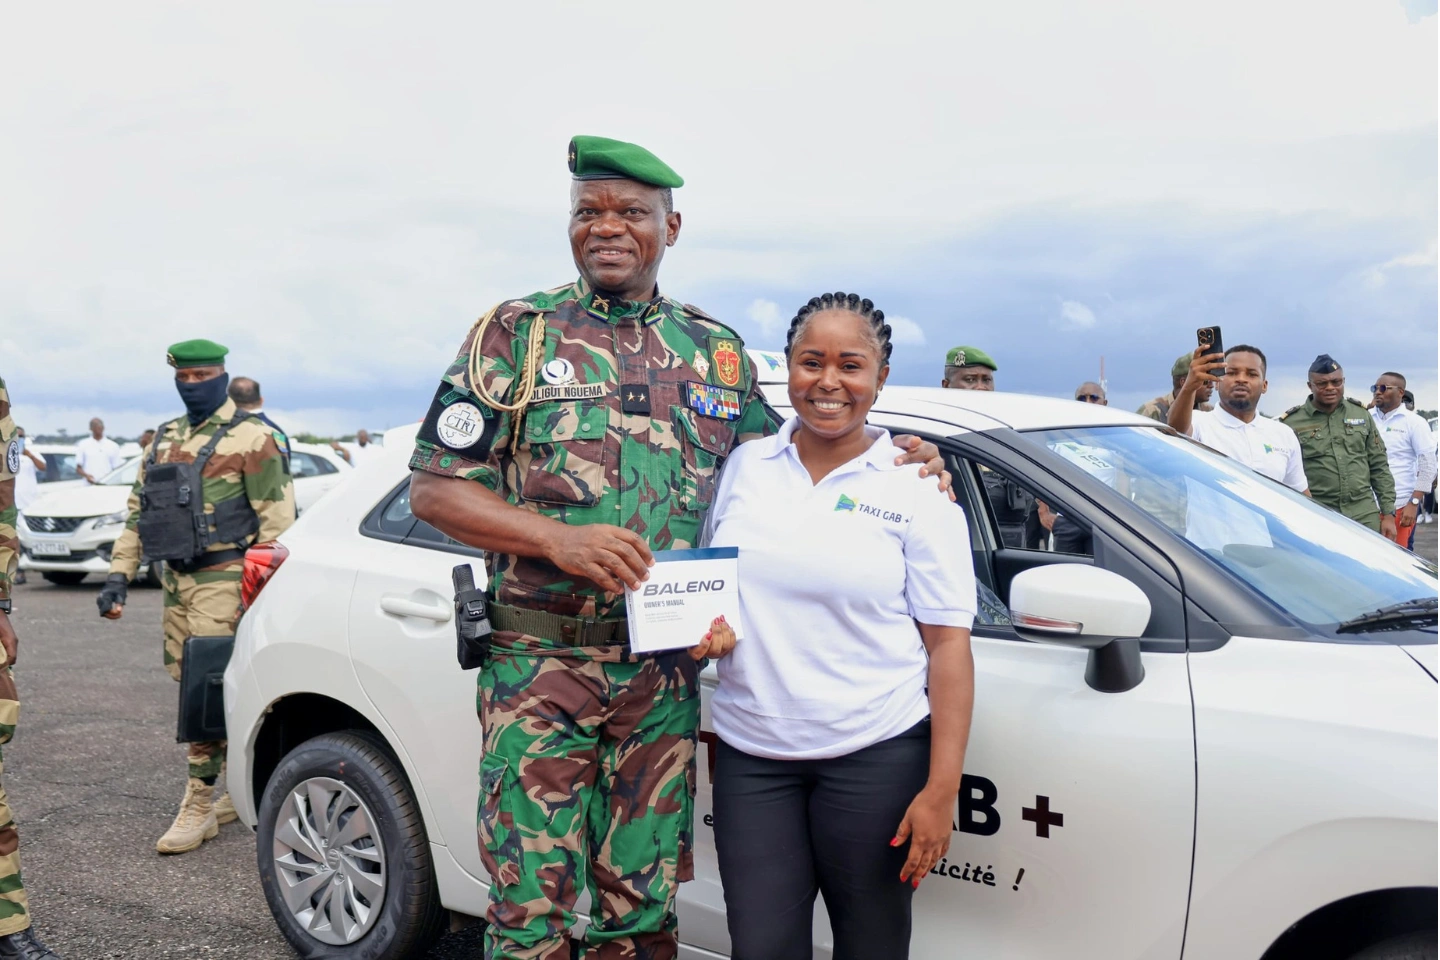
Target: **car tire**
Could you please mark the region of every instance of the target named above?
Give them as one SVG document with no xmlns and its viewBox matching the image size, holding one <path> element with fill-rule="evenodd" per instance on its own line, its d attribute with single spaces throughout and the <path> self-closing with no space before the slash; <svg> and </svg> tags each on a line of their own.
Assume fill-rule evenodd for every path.
<svg viewBox="0 0 1440 960">
<path fill-rule="evenodd" d="M 445 918 L 423 822 L 401 766 L 380 738 L 361 731 L 320 735 L 297 746 L 276 767 L 260 800 L 257 829 L 257 860 L 263 893 L 279 928 L 299 956 L 308 960 L 403 960 L 421 957 L 442 931 Z M 334 846 L 318 842 L 328 829 Z M 328 812 L 315 814 L 317 800 Z M 356 817 L 364 816 L 361 825 L 352 829 Z M 366 895 L 379 900 L 378 906 L 365 900 Z M 319 858 L 301 852 L 308 848 Z M 379 896 L 370 893 L 381 884 Z"/>
<path fill-rule="evenodd" d="M 1349 960 L 1437 960 L 1437 931 L 1430 931 L 1404 935 L 1392 938 L 1371 946 L 1353 955 Z"/>
<path fill-rule="evenodd" d="M 43 579 L 53 584 L 67 586 L 77 585 L 83 582 L 87 576 L 86 572 L 69 571 L 46 571 L 41 573 Z"/>
</svg>

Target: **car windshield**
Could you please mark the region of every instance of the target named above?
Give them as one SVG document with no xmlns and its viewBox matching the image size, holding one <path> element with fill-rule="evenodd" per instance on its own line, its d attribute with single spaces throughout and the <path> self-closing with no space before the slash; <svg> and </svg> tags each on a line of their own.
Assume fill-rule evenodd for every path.
<svg viewBox="0 0 1440 960">
<path fill-rule="evenodd" d="M 134 457 L 101 478 L 98 482 L 103 485 L 132 486 L 136 480 L 141 459 L 140 457 Z"/>
<path fill-rule="evenodd" d="M 42 454 L 46 461 L 47 468 L 45 473 L 37 477 L 40 483 L 74 480 L 79 479 L 76 454 L 72 452 L 51 452 Z"/>
<path fill-rule="evenodd" d="M 1198 444 L 1151 427 L 1095 427 L 1039 431 L 1026 434 L 1104 483 L 1302 622 L 1313 625 L 1333 625 L 1392 604 L 1437 595 L 1437 567 L 1366 528 Z"/>
</svg>

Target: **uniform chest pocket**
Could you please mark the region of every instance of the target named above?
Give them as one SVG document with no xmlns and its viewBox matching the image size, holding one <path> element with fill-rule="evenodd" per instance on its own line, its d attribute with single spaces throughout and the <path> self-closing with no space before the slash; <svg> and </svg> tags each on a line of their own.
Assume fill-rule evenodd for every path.
<svg viewBox="0 0 1440 960">
<path fill-rule="evenodd" d="M 681 473 L 679 488 L 680 505 L 685 511 L 695 512 L 705 510 L 714 498 L 721 464 L 733 448 L 736 438 L 733 423 L 698 415 L 688 407 L 674 406 L 671 411 L 681 449 Z"/>
<path fill-rule="evenodd" d="M 1353 425 L 1347 424 L 1343 429 L 1343 438 L 1342 442 L 1346 452 L 1355 455 L 1364 455 L 1367 449 L 1368 434 L 1363 425 Z"/>
<path fill-rule="evenodd" d="M 603 491 L 606 471 L 606 439 L 609 412 L 605 404 L 592 401 L 536 403 L 527 410 L 524 431 L 524 456 L 517 457 L 517 465 L 522 470 L 521 495 L 527 501 L 556 504 L 590 506 L 598 502 Z"/>
</svg>

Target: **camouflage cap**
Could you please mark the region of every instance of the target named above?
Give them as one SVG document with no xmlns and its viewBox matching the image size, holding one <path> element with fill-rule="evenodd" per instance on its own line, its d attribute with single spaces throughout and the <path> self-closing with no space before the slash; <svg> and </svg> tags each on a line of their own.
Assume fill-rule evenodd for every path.
<svg viewBox="0 0 1440 960">
<path fill-rule="evenodd" d="M 957 346 L 948 351 L 946 355 L 946 366 L 983 366 L 998 372 L 998 367 L 993 359 L 985 351 L 969 346 Z"/>
<path fill-rule="evenodd" d="M 1189 374 L 1191 363 L 1194 358 L 1193 353 L 1187 352 L 1176 359 L 1172 366 L 1172 378 L 1187 377 Z"/>
<path fill-rule="evenodd" d="M 573 137 L 568 148 L 568 165 L 575 180 L 628 179 L 663 188 L 681 187 L 685 182 L 676 172 L 648 150 L 637 145 L 607 138 L 581 135 Z"/>
<path fill-rule="evenodd" d="M 167 350 L 167 362 L 176 369 L 202 366 L 223 365 L 225 356 L 229 353 L 228 348 L 208 339 L 193 339 L 172 344 Z"/>
</svg>

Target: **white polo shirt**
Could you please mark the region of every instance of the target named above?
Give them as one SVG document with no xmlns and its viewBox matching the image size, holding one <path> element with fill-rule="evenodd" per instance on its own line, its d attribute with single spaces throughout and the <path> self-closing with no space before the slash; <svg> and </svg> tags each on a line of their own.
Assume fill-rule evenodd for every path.
<svg viewBox="0 0 1440 960">
<path fill-rule="evenodd" d="M 1371 413 L 1387 449 L 1387 458 L 1395 484 L 1396 500 L 1392 511 L 1398 511 L 1408 504 L 1416 490 L 1428 491 L 1436 476 L 1435 434 L 1430 430 L 1427 422 L 1417 414 L 1401 405 L 1386 415 L 1377 408 L 1372 408 Z"/>
<path fill-rule="evenodd" d="M 87 436 L 76 443 L 76 452 L 77 466 L 98 481 L 102 477 L 118 467 L 122 461 L 119 445 L 108 437 L 101 437 L 98 441 L 92 436 Z"/>
<path fill-rule="evenodd" d="M 967 524 L 962 509 L 938 490 L 934 477 L 919 478 L 917 466 L 897 467 L 893 461 L 899 452 L 884 429 L 866 427 L 871 448 L 814 484 L 790 440 L 799 422 L 792 417 L 777 435 L 741 444 L 726 462 L 706 523 L 705 539 L 713 546 L 738 546 L 742 638 L 731 653 L 718 661 L 720 683 L 711 707 L 715 732 L 730 745 L 750 755 L 779 759 L 839 757 L 900 734 L 930 714 L 927 692 L 928 658 L 915 622 L 969 628 L 975 614 L 976 594 Z"/>
<path fill-rule="evenodd" d="M 1211 411 L 1194 411 L 1189 434 L 1192 438 L 1299 492 L 1308 489 L 1298 437 L 1292 429 L 1283 423 L 1257 414 L 1253 421 L 1246 423 L 1231 414 L 1221 406 Z"/>
</svg>

